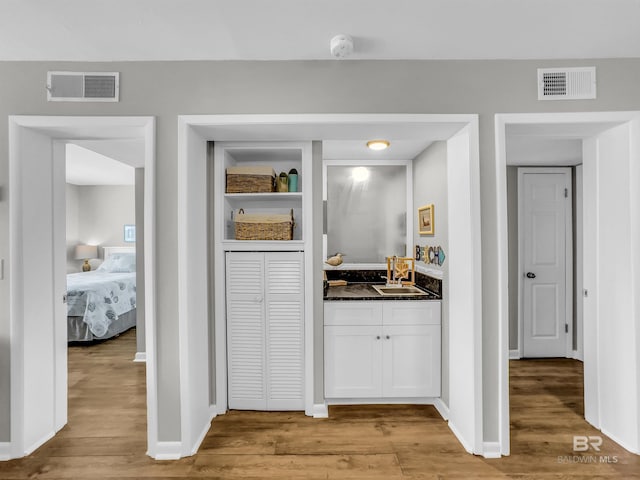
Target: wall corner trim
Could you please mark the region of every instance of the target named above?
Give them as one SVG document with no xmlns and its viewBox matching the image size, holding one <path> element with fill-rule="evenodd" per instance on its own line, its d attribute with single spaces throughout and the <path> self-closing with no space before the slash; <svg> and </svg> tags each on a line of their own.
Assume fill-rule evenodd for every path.
<svg viewBox="0 0 640 480">
<path fill-rule="evenodd" d="M 328 407 L 326 403 L 320 403 L 318 404 L 314 404 L 312 414 L 313 418 L 328 418 Z"/>
<path fill-rule="evenodd" d="M 483 442 L 483 457 L 488 459 L 493 458 L 501 458 L 501 448 L 499 442 Z"/>
<path fill-rule="evenodd" d="M 459 429 L 449 419 L 448 424 L 450 429 L 467 452 L 473 454 L 478 453 L 473 450 L 471 441 L 470 442 L 462 436 Z"/>
<path fill-rule="evenodd" d="M 449 421 L 449 408 L 444 402 L 441 398 L 436 398 L 433 403 L 434 406 L 438 412 L 445 421 Z"/>
<path fill-rule="evenodd" d="M 204 439 L 211 428 L 211 421 L 209 421 L 203 428 L 200 434 L 194 443 L 191 447 L 191 449 L 186 451 L 183 456 L 191 456 L 195 455 L 198 451 Z M 210 418 L 212 419 L 216 414 L 210 411 Z"/>
<path fill-rule="evenodd" d="M 520 351 L 517 349 L 513 349 L 515 350 L 509 350 L 509 359 L 512 360 L 520 359 L 521 358 Z"/>
<path fill-rule="evenodd" d="M 146 362 L 146 352 L 136 352 L 133 362 Z"/>
<path fill-rule="evenodd" d="M 155 446 L 155 452 L 152 452 L 151 449 L 146 454 L 157 460 L 179 460 L 182 456 L 182 442 L 178 441 L 158 441 Z"/>
<path fill-rule="evenodd" d="M 12 458 L 11 453 L 11 443 L 9 442 L 0 442 L 0 461 L 7 461 L 11 459 Z"/>
</svg>

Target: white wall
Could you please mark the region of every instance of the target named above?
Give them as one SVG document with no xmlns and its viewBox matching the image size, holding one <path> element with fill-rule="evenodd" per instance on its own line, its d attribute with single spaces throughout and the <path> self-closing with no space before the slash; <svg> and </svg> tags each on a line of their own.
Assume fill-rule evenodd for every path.
<svg viewBox="0 0 640 480">
<path fill-rule="evenodd" d="M 432 144 L 413 160 L 413 190 L 414 208 L 408 215 L 409 220 L 414 222 L 414 243 L 413 248 L 408 248 L 408 254 L 411 255 L 416 245 L 442 246 L 446 256 L 449 252 L 448 245 L 448 237 L 449 233 L 448 222 L 447 159 L 447 144 L 443 141 L 439 141 Z M 428 265 L 428 268 L 442 273 L 442 289 L 443 297 L 441 314 L 442 318 L 442 373 L 441 396 L 444 403 L 449 405 L 449 275 L 448 262 L 446 258 L 442 266 Z M 420 235 L 417 220 L 417 208 L 428 204 L 434 204 L 434 219 L 435 231 L 434 235 Z M 426 267 L 424 262 L 417 263 L 419 269 Z"/>
<path fill-rule="evenodd" d="M 589 197 L 595 196 L 598 202 L 595 209 L 586 209 L 584 258 L 595 259 L 596 272 L 585 267 L 584 286 L 591 294 L 585 298 L 585 363 L 587 351 L 587 334 L 590 348 L 596 347 L 598 359 L 596 370 L 588 373 L 597 377 L 599 412 L 599 426 L 603 432 L 630 451 L 639 452 L 638 426 L 640 409 L 639 399 L 637 341 L 638 321 L 637 290 L 634 284 L 637 268 L 633 261 L 637 256 L 638 244 L 633 241 L 632 231 L 636 232 L 639 224 L 640 205 L 631 201 L 638 194 L 637 156 L 632 155 L 630 147 L 630 126 L 626 124 L 611 129 L 599 136 L 597 142 L 597 161 L 593 163 L 593 156 L 586 159 L 584 167 L 585 188 L 592 187 Z M 585 412 L 594 410 L 585 404 Z"/>
<path fill-rule="evenodd" d="M 135 186 L 83 186 L 67 185 L 67 272 L 72 273 L 81 271 L 82 260 L 74 260 L 74 248 L 78 243 L 105 246 L 134 246 L 134 244 L 124 242 L 124 225 L 135 225 L 136 221 L 135 210 Z M 95 259 L 89 261 L 94 269 L 102 263 L 102 259 Z M 100 249 L 98 254 L 102 256 Z"/>
</svg>

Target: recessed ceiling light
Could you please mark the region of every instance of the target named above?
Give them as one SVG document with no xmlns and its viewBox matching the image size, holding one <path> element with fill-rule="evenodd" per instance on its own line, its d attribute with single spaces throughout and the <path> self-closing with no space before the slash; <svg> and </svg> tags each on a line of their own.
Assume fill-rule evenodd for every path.
<svg viewBox="0 0 640 480">
<path fill-rule="evenodd" d="M 389 147 L 390 146 L 390 142 L 386 140 L 378 139 L 376 140 L 372 140 L 368 141 L 366 145 L 369 149 L 379 151 L 379 150 L 383 150 Z"/>
</svg>

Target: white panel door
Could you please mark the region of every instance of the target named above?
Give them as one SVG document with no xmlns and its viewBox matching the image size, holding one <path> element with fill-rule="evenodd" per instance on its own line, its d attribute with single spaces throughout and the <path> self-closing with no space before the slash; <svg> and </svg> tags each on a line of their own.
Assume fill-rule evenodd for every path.
<svg viewBox="0 0 640 480">
<path fill-rule="evenodd" d="M 303 252 L 271 252 L 265 254 L 265 288 L 267 363 L 267 389 L 268 393 L 267 410 L 304 410 L 304 295 Z"/>
<path fill-rule="evenodd" d="M 383 378 L 383 397 L 440 397 L 441 342 L 439 325 L 413 325 L 411 326 L 384 326 L 383 331 L 383 354 L 382 358 Z"/>
<path fill-rule="evenodd" d="M 265 325 L 264 300 L 264 257 L 262 253 L 249 252 L 245 253 L 227 252 L 226 282 L 227 294 L 227 339 L 228 361 L 228 404 L 230 409 L 244 409 L 267 410 Z"/>
<path fill-rule="evenodd" d="M 330 398 L 369 398 L 382 396 L 382 332 L 380 326 L 325 326 L 325 397 Z"/>
<path fill-rule="evenodd" d="M 566 266 L 568 245 L 572 241 L 567 232 L 571 222 L 570 209 L 570 169 L 559 169 L 553 174 L 547 169 L 539 172 L 534 169 L 519 169 L 520 232 L 522 274 L 523 354 L 526 357 L 565 357 L 567 353 L 567 338 L 566 329 L 571 319 L 567 318 L 567 278 L 568 272 Z"/>
</svg>

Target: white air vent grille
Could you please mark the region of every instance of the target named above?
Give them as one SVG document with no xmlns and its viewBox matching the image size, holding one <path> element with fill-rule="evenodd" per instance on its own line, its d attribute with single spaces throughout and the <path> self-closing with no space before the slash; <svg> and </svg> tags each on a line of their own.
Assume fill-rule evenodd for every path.
<svg viewBox="0 0 640 480">
<path fill-rule="evenodd" d="M 119 72 L 48 72 L 47 81 L 48 101 L 69 101 L 92 102 L 119 102 Z"/>
<path fill-rule="evenodd" d="M 560 100 L 583 99 L 592 99 L 596 98 L 596 76 L 595 67 L 582 67 L 578 68 L 556 68 L 538 69 L 538 100 Z"/>
</svg>

